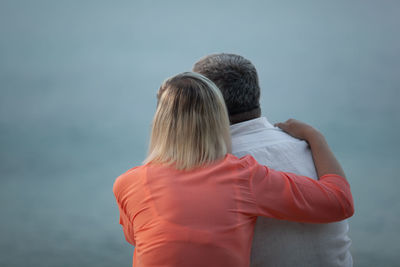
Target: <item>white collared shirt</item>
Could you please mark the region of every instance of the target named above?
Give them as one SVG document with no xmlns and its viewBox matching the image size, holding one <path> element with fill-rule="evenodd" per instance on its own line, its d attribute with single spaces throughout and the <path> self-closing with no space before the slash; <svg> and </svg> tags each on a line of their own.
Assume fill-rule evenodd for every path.
<svg viewBox="0 0 400 267">
<path fill-rule="evenodd" d="M 352 257 L 349 251 L 351 241 L 348 235 L 348 220 L 326 224 L 315 224 L 299 223 L 267 218 L 259 217 L 256 224 L 251 255 L 251 266 L 288 267 L 317 266 L 352 266 Z M 270 124 L 265 117 L 259 118 L 231 125 L 232 145 L 232 153 L 238 157 L 250 154 L 261 164 L 280 171 L 292 172 L 317 179 L 317 175 L 309 146 L 305 142 L 292 137 Z"/>
</svg>

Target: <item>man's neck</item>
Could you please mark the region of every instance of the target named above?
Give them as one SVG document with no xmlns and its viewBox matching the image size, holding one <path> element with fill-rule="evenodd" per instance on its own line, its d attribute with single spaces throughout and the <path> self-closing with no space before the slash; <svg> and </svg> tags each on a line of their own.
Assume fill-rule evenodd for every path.
<svg viewBox="0 0 400 267">
<path fill-rule="evenodd" d="M 258 118 L 261 116 L 261 109 L 259 108 L 257 108 L 255 109 L 241 113 L 232 115 L 229 116 L 230 122 L 231 125 L 242 122 Z"/>
</svg>

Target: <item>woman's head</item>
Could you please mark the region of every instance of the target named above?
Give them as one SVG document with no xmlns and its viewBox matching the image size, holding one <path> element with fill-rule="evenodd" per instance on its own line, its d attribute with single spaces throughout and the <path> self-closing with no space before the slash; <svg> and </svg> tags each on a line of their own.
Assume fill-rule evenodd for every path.
<svg viewBox="0 0 400 267">
<path fill-rule="evenodd" d="M 153 121 L 151 137 L 148 157 L 145 162 L 172 164 L 178 169 L 188 169 L 206 164 L 222 158 L 230 151 L 230 145 L 229 122 L 228 115 L 222 95 L 216 85 L 208 79 L 200 74 L 189 72 L 185 72 L 172 77 L 166 80 L 161 86 L 158 93 L 158 103 L 156 112 Z"/>
</svg>

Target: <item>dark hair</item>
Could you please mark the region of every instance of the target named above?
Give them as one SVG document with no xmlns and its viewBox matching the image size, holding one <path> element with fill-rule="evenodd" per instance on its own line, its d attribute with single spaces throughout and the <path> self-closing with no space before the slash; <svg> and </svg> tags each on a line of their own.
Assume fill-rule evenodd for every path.
<svg viewBox="0 0 400 267">
<path fill-rule="evenodd" d="M 261 108 L 259 107 L 260 90 L 257 72 L 254 66 L 250 61 L 239 55 L 222 53 L 209 55 L 201 59 L 194 65 L 193 70 L 205 76 L 214 82 L 221 91 L 225 100 L 227 107 L 230 116 Z"/>
</svg>

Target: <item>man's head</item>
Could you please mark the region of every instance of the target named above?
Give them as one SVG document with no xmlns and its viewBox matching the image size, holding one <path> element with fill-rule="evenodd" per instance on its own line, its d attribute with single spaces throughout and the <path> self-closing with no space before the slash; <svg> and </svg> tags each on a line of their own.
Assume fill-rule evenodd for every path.
<svg viewBox="0 0 400 267">
<path fill-rule="evenodd" d="M 231 123 L 232 124 L 259 117 L 261 114 L 260 105 L 259 107 L 260 90 L 257 72 L 254 66 L 250 61 L 239 55 L 222 53 L 209 55 L 201 59 L 194 65 L 193 70 L 205 76 L 214 82 L 222 92 L 224 98 L 227 106 Z"/>
</svg>

